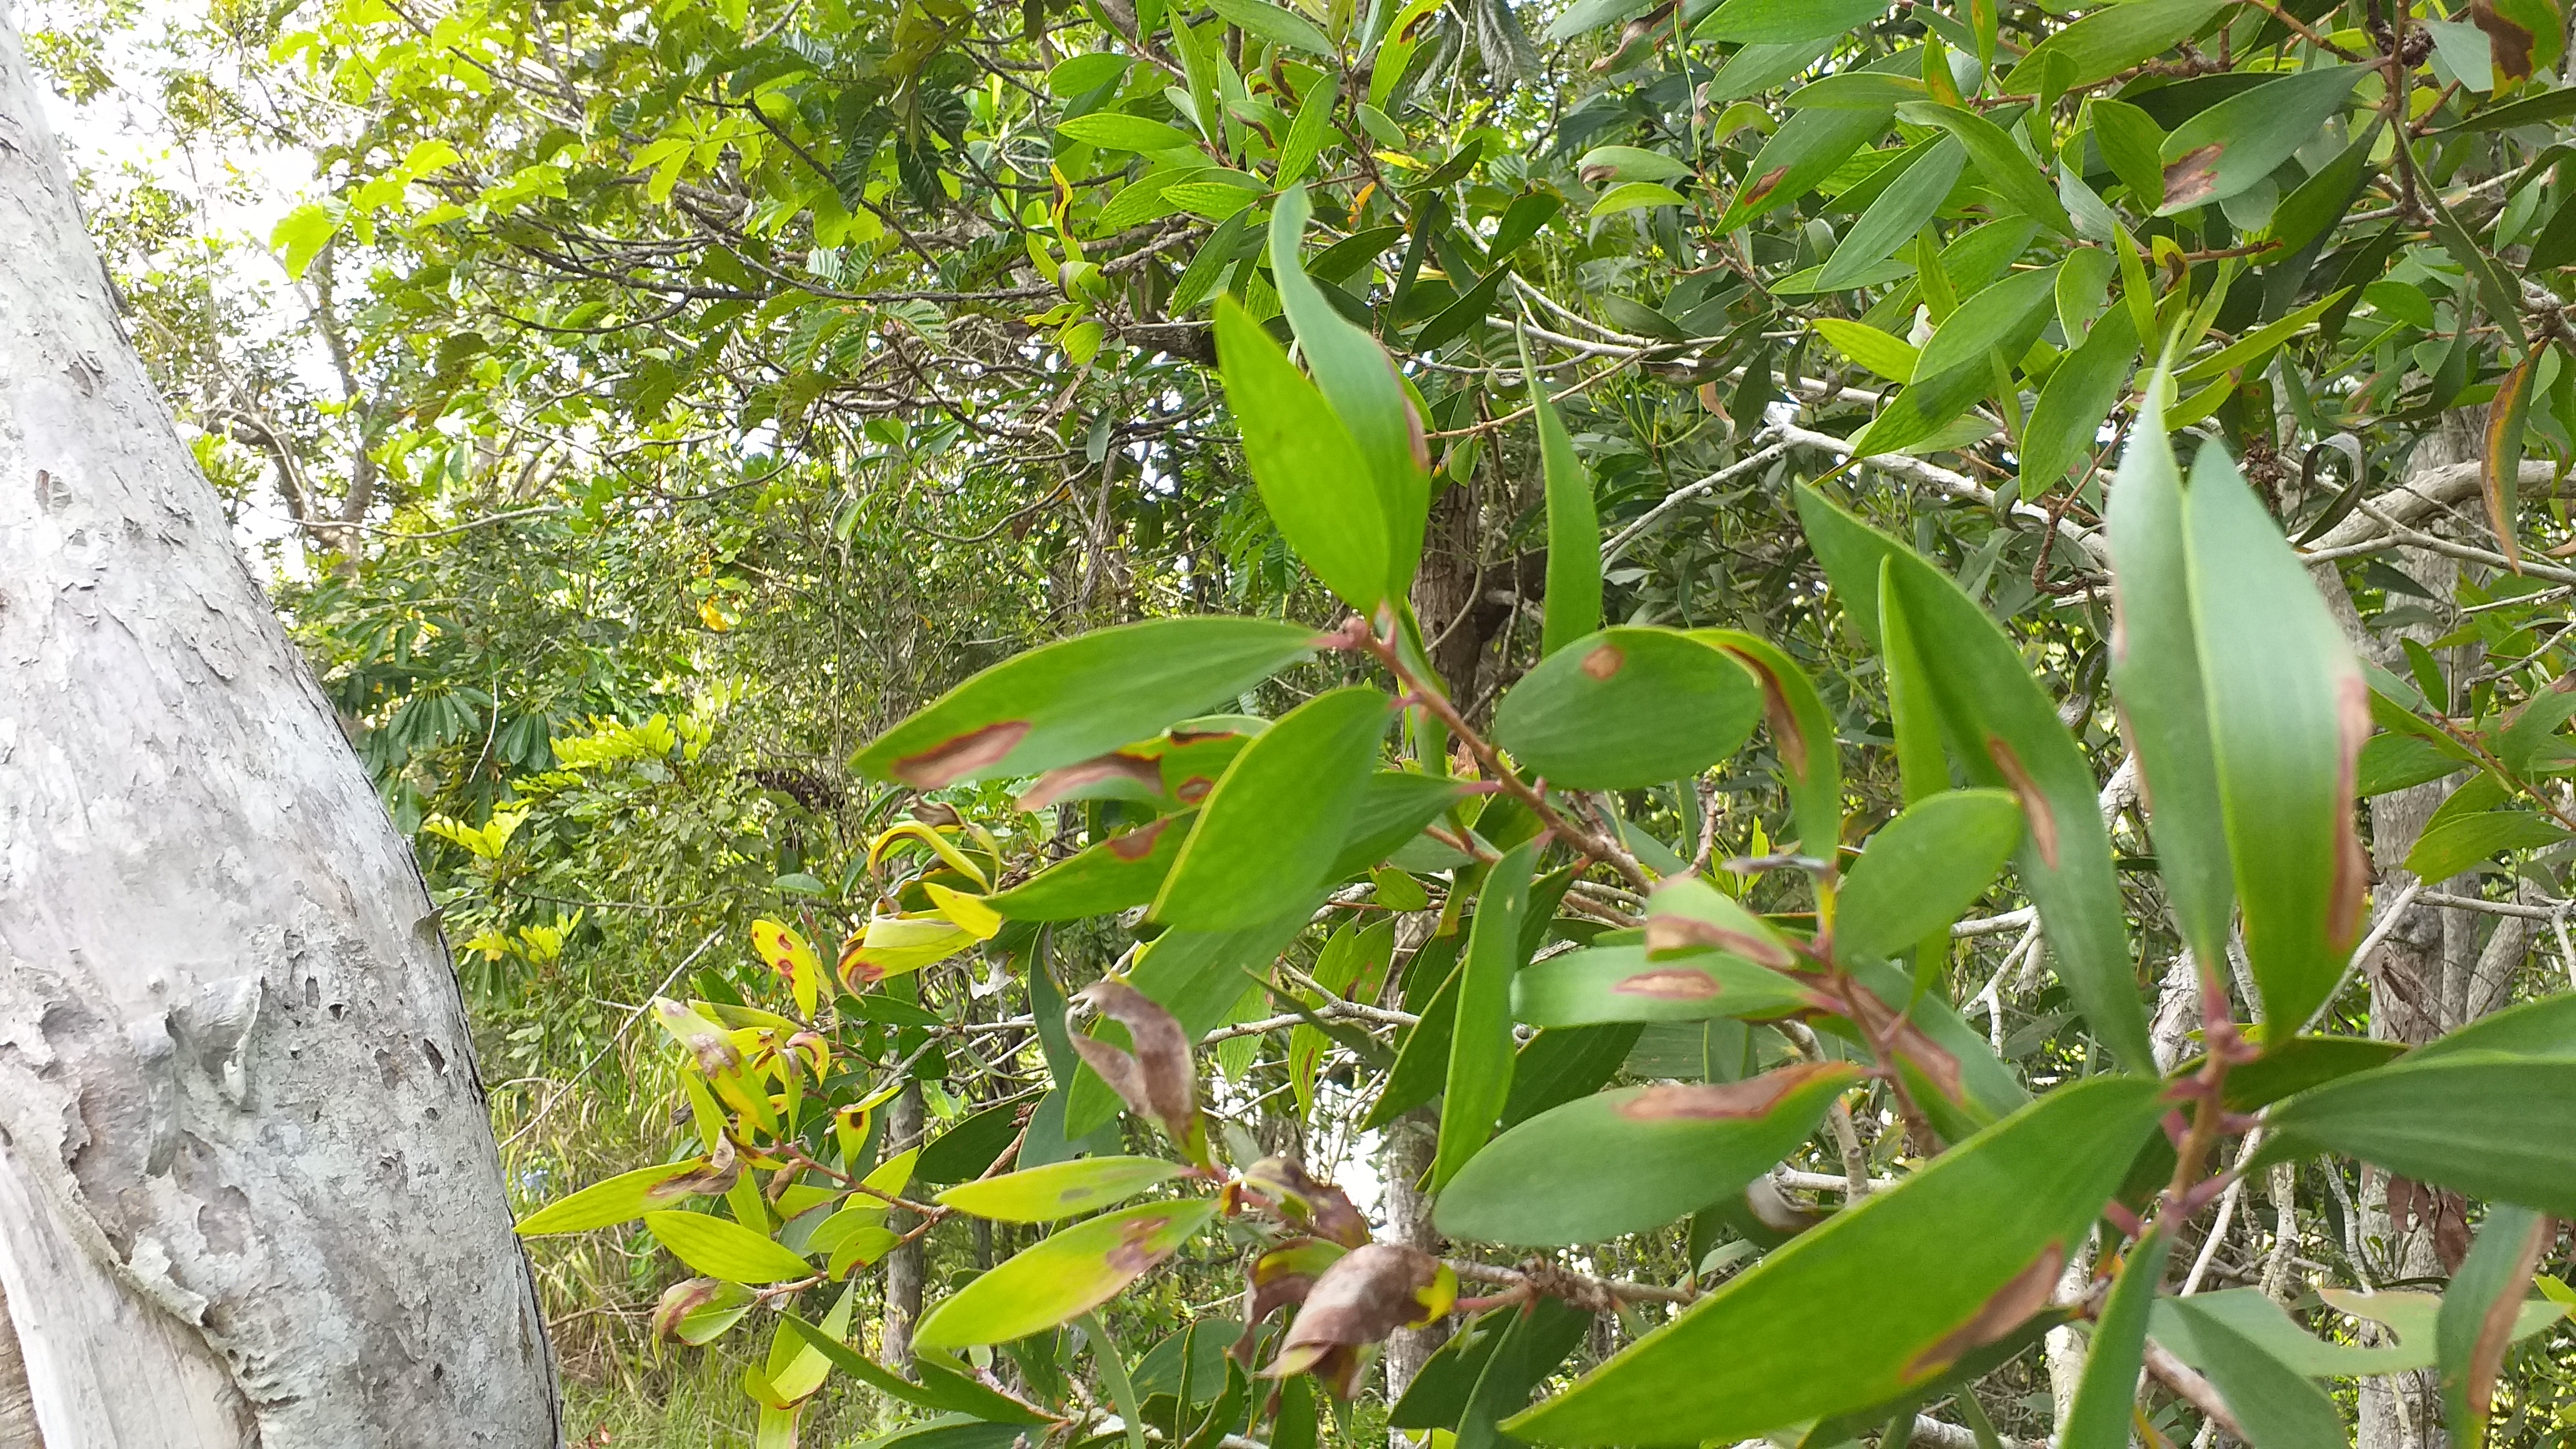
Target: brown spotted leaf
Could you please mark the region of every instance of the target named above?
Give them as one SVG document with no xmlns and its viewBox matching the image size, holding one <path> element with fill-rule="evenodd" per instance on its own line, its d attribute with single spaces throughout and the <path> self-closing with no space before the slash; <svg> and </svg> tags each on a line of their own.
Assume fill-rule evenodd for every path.
<svg viewBox="0 0 2576 1449">
<path fill-rule="evenodd" d="M 1443 1233 L 1456 1239 L 1535 1247 L 1594 1243 L 1657 1228 L 1744 1190 L 1797 1148 L 1815 1130 L 1834 1098 L 1861 1079 L 1860 1068 L 1844 1063 L 1790 1066 L 1736 1083 L 1654 1085 L 1610 1091 L 1564 1104 L 1512 1127 L 1475 1156 L 1439 1196 L 1434 1220 Z"/>
<path fill-rule="evenodd" d="M 1311 651 L 1317 641 L 1314 632 L 1298 625 L 1257 619 L 1191 617 L 1156 620 L 1101 630 L 1020 654 L 967 680 L 869 745 L 853 762 L 861 774 L 929 789 L 995 776 L 1034 775 L 1106 754 L 1235 695 Z"/>
<path fill-rule="evenodd" d="M 1806 985 L 1735 955 L 1707 949 L 1651 961 L 1644 946 L 1606 946 L 1574 951 L 1531 964 L 1517 973 L 1512 982 L 1513 1015 L 1519 1022 L 1553 1028 L 1616 1022 L 1686 1021 L 1715 1018 L 1772 1019 L 1825 1004 Z"/>
<path fill-rule="evenodd" d="M 2163 1108 L 2160 1083 L 2104 1074 L 2059 1089 L 1940 1156 L 1908 1178 L 1798 1236 L 1560 1394 L 1502 1426 L 1512 1437 L 1539 1444 L 1607 1445 L 1741 1439 L 1890 1400 L 1919 1382 L 1928 1362 L 1966 1331 L 1972 1336 L 2017 1309 L 2034 1264 L 2050 1246 L 2076 1242 L 2115 1191 Z"/>
<path fill-rule="evenodd" d="M 1618 627 L 1566 643 L 1513 686 L 1495 710 L 1495 735 L 1521 766 L 1564 788 L 1633 789 L 1695 776 L 1742 747 L 1762 709 L 1761 690 L 1735 659 L 1687 634 L 1660 628 Z"/>
<path fill-rule="evenodd" d="M 920 1347 L 955 1348 L 1004 1342 L 1060 1326 L 1103 1304 L 1178 1249 L 1217 1209 L 1213 1198 L 1155 1202 L 1091 1218 L 1056 1233 L 978 1277 L 932 1309 L 921 1320 L 913 1340 Z"/>
</svg>

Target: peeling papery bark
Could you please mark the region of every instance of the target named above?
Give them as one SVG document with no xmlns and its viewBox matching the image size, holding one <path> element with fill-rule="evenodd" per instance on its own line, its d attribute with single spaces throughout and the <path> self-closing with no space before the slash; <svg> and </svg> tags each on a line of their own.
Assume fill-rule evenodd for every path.
<svg viewBox="0 0 2576 1449">
<path fill-rule="evenodd" d="M 45 128 L 5 0 L 0 0 L 0 907 L 0 1284 L 45 1449 L 180 1446 L 547 1446 L 560 1441 L 550 1362 L 526 1260 L 516 1243 L 455 981 L 418 872 L 311 677 L 234 548 L 226 518 L 117 325 L 104 268 L 81 228 L 68 171 Z"/>
</svg>

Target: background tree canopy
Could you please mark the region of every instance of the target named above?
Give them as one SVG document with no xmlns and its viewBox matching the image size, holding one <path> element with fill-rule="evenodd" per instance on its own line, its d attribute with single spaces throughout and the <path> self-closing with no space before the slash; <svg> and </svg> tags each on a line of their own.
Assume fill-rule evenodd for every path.
<svg viewBox="0 0 2576 1449">
<path fill-rule="evenodd" d="M 2122 0 L 2098 6 L 1582 0 L 1558 12 L 1482 0 L 597 3 L 220 5 L 178 21 L 112 0 L 36 11 L 29 46 L 76 116 L 130 118 L 85 179 L 129 321 L 428 872 L 480 1024 L 497 1126 L 529 1212 L 606 1178 L 629 1185 L 533 1243 L 585 1431 L 1000 1443 L 1028 1433 L 1287 1448 L 1408 1428 L 1475 1440 L 1700 1302 L 1774 1291 L 1811 1222 L 1851 1242 L 1992 1121 L 2115 1187 L 2154 1115 L 2103 1105 L 2159 1070 L 2199 1084 L 2215 1178 L 2158 1166 L 2121 1197 L 2129 1226 L 2069 1235 L 2017 1298 L 1987 1283 L 1936 1369 L 1872 1381 L 1864 1323 L 1904 1317 L 1895 1287 L 1982 1237 L 2037 1251 L 1971 1211 L 1922 1218 L 1809 1329 L 1850 1354 L 1744 1370 L 1857 1384 L 1850 1399 L 1670 1423 L 1673 1442 L 1791 1430 L 1807 1443 L 2174 1439 L 2562 1442 L 2576 1418 L 2576 1334 L 2550 1325 L 2516 1347 L 2417 1297 L 2374 1307 L 2356 1288 L 2566 1302 L 2566 1094 L 2564 1000 L 2487 1039 L 2514 1060 L 2492 1160 L 2543 1144 L 2528 1186 L 2311 1126 L 2389 1056 L 2573 984 L 2566 473 L 2576 459 L 2575 202 L 2566 19 L 2549 0 Z M 1099 647 L 1012 708 L 1102 691 L 1092 747 L 950 770 L 932 702 L 969 677 L 1111 626 L 1216 614 L 1307 626 L 1238 639 L 1158 713 L 1156 678 L 1203 647 Z M 1101 1164 L 1041 1185 L 1126 1214 L 1170 1265 L 1016 1337 L 960 1328 L 1026 1248 L 1053 1282 L 1112 1249 L 955 1184 L 1052 1160 Z M 1642 1150 L 1576 1113 L 1751 1081 L 1771 1133 L 1691 1139 L 1681 1157 L 1749 1165 L 1595 1212 Z M 1298 1237 L 1393 1267 L 1228 1368 L 1243 1275 L 1320 1276 Z M 1217 847 L 1211 792 L 1261 740 L 1305 750 L 1260 825 Z M 1697 921 L 1706 996 L 1613 1010 L 1668 914 Z M 2156 1342 L 2133 1424 L 2079 1394 L 2099 1344 Z M 1329 799 L 1342 757 L 1470 793 Z M 1514 1427 L 1547 1442 L 1666 1442 L 1573 1409 Z M 856 1287 L 752 1315 L 758 1287 L 865 1266 Z M 1181 990 L 1151 968 L 1176 930 L 1223 938 Z M 1394 690 L 1405 720 L 1361 749 L 1356 686 Z M 1145 1087 L 1180 1070 L 1146 1035 L 1198 1046 L 1188 1112 Z M 2104 1292 L 2116 1261 L 2166 1263 L 2164 1301 Z M 1133 1057 L 1057 1028 L 1103 974 L 1090 996 Z M 1957 1075 L 1927 1084 L 1899 1029 L 1930 1033 Z M 1831 993 L 1778 972 L 1819 938 Z M 1393 833 L 1335 856 L 1353 808 Z M 1143 741 L 1088 778 L 1028 777 Z"/>
</svg>

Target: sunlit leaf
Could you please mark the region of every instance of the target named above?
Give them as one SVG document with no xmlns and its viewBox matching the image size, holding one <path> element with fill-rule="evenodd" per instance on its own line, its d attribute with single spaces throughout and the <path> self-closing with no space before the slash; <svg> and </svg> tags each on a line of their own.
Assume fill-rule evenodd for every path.
<svg viewBox="0 0 2576 1449">
<path fill-rule="evenodd" d="M 1004 1342 L 1061 1325 L 1106 1302 L 1178 1249 L 1217 1209 L 1213 1199 L 1189 1199 L 1149 1204 L 1104 1214 L 1059 1231 L 981 1275 L 926 1313 L 914 1333 L 917 1346 L 951 1348 Z"/>
</svg>

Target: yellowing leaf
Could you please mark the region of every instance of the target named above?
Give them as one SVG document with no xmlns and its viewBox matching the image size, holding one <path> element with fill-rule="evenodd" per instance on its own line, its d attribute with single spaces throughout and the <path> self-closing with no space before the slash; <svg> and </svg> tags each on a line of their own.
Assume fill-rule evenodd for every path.
<svg viewBox="0 0 2576 1449">
<path fill-rule="evenodd" d="M 799 934 L 782 923 L 765 918 L 753 921 L 751 933 L 755 950 L 774 973 L 789 986 L 801 1014 L 809 1019 L 816 1012 L 823 968 L 818 956 Z"/>
</svg>

